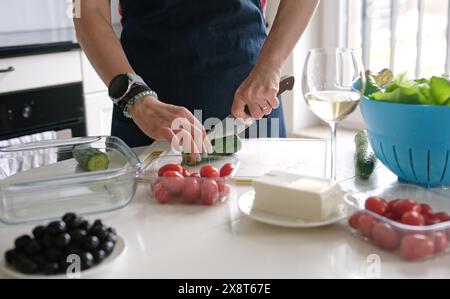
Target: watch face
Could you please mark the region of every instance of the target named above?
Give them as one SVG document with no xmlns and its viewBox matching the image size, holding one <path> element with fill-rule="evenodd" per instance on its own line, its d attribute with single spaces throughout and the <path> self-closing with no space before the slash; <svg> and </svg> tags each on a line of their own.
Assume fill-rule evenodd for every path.
<svg viewBox="0 0 450 299">
<path fill-rule="evenodd" d="M 111 82 L 108 89 L 109 93 L 109 96 L 114 99 L 118 99 L 124 96 L 128 89 L 129 85 L 129 79 L 127 75 L 117 75 Z"/>
</svg>

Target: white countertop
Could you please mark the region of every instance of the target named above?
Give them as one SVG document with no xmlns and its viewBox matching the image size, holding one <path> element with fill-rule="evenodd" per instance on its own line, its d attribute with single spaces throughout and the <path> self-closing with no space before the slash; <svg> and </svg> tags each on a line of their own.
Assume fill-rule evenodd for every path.
<svg viewBox="0 0 450 299">
<path fill-rule="evenodd" d="M 141 186 L 132 202 L 124 209 L 91 217 L 89 219 L 101 218 L 108 225 L 115 227 L 127 244 L 127 251 L 113 263 L 104 267 L 101 272 L 87 277 L 106 278 L 226 278 L 234 279 L 245 278 L 365 278 L 370 277 L 374 266 L 373 254 L 377 254 L 381 261 L 379 269 L 382 278 L 450 278 L 450 254 L 421 262 L 405 262 L 393 254 L 381 251 L 369 244 L 351 235 L 344 222 L 332 226 L 314 229 L 290 229 L 266 225 L 254 221 L 241 213 L 237 208 L 236 201 L 239 195 L 249 190 L 250 186 L 235 186 L 232 196 L 226 203 L 214 207 L 169 205 L 161 205 L 149 198 L 144 187 Z M 12 246 L 15 237 L 25 233 L 29 233 L 34 225 L 10 226 L 0 224 L 0 250 L 2 254 Z M 362 189 L 392 181 L 397 178 L 384 167 L 380 167 L 370 182 L 363 183 L 350 179 L 342 183 L 348 188 Z M 351 143 L 340 147 L 340 169 L 345 170 L 338 175 L 341 179 L 345 178 L 345 173 L 353 173 L 352 163 L 353 157 Z M 0 273 L 0 278 L 6 277 Z"/>
</svg>

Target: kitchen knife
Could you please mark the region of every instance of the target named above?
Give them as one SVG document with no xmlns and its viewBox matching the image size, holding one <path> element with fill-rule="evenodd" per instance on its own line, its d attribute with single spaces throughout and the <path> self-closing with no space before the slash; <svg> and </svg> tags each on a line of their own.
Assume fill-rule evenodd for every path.
<svg viewBox="0 0 450 299">
<path fill-rule="evenodd" d="M 244 131 L 256 121 L 256 120 L 250 117 L 250 111 L 246 105 L 244 110 L 249 117 L 245 120 L 236 118 L 231 114 L 224 119 L 217 125 L 212 128 L 207 134 L 209 139 L 212 140 L 221 138 L 229 136 L 238 135 Z M 294 76 L 283 76 L 280 81 L 278 96 L 282 95 L 285 91 L 292 90 L 295 84 L 295 80 Z"/>
</svg>

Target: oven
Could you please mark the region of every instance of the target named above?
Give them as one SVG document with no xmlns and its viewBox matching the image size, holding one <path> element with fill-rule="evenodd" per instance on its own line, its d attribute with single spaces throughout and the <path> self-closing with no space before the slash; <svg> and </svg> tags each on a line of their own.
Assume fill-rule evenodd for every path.
<svg viewBox="0 0 450 299">
<path fill-rule="evenodd" d="M 61 131 L 70 130 L 73 137 L 86 136 L 86 125 L 82 81 L 73 83 L 46 87 L 30 90 L 18 91 L 0 94 L 0 140 L 3 140 L 46 131 Z"/>
</svg>

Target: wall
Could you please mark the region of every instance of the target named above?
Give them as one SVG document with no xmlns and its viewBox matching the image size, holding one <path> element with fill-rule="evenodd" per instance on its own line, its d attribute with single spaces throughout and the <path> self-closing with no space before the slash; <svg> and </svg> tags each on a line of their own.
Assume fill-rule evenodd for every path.
<svg viewBox="0 0 450 299">
<path fill-rule="evenodd" d="M 71 6 L 72 0 L 1 0 L 0 5 L 0 32 L 12 32 L 36 30 L 42 30 L 54 28 L 60 28 L 73 27 L 72 19 L 70 15 L 71 11 Z M 116 23 L 119 21 L 117 5 L 119 0 L 112 0 L 113 22 Z"/>
<path fill-rule="evenodd" d="M 288 93 L 283 96 L 283 102 L 286 118 L 287 129 L 289 133 L 300 131 L 302 129 L 318 124 L 319 120 L 308 110 L 303 97 L 301 89 L 302 73 L 303 65 L 309 49 L 319 47 L 321 43 L 321 13 L 322 8 L 319 8 L 319 10 L 312 20 L 308 28 L 297 45 L 292 54 L 286 62 L 283 68 L 283 74 L 293 74 L 296 78 L 296 85 L 293 93 Z M 269 0 L 267 10 L 267 18 L 270 24 L 272 24 L 280 1 L 278 0 Z"/>
</svg>

